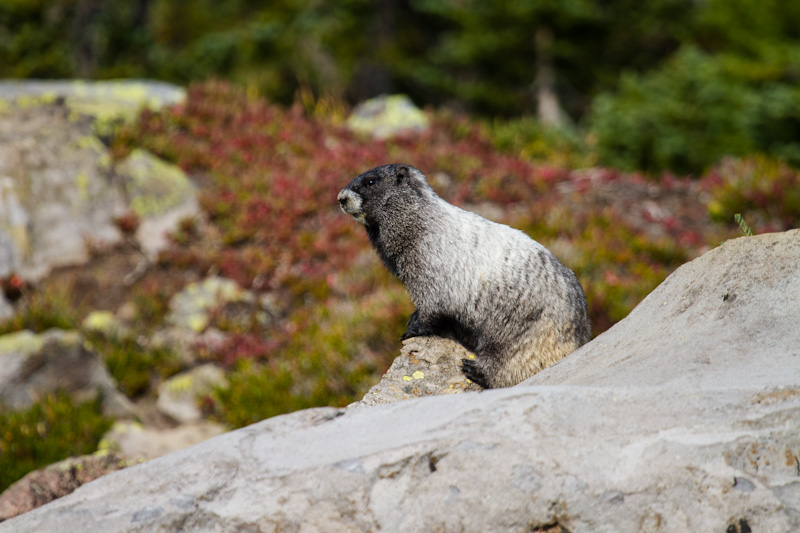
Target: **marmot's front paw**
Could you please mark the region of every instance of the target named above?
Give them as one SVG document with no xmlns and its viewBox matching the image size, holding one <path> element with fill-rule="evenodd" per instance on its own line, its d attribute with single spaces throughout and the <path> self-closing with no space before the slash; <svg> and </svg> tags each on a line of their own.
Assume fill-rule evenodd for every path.
<svg viewBox="0 0 800 533">
<path fill-rule="evenodd" d="M 483 373 L 475 360 L 466 359 L 462 359 L 462 372 L 469 380 L 485 389 L 491 388 L 490 387 Z"/>
<path fill-rule="evenodd" d="M 415 327 L 409 327 L 405 333 L 400 337 L 400 340 L 403 341 L 410 338 L 416 337 L 429 336 L 434 334 L 430 331 Z"/>
<path fill-rule="evenodd" d="M 410 316 L 407 323 L 407 331 L 401 336 L 400 340 L 403 341 L 410 338 L 424 336 L 428 336 L 433 334 L 430 328 L 423 327 L 419 318 L 419 313 L 416 309 Z"/>
</svg>

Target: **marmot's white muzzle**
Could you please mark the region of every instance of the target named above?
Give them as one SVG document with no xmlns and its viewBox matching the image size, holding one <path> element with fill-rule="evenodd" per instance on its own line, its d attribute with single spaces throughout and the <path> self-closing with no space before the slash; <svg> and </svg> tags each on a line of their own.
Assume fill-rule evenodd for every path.
<svg viewBox="0 0 800 533">
<path fill-rule="evenodd" d="M 342 211 L 352 216 L 358 223 L 365 224 L 364 215 L 362 209 L 362 197 L 350 189 L 344 189 L 339 192 L 337 197 Z"/>
</svg>

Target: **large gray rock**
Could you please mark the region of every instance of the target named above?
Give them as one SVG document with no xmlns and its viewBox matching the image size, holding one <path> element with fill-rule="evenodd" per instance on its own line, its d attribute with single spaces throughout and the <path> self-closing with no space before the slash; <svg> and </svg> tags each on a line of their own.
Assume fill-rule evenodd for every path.
<svg viewBox="0 0 800 533">
<path fill-rule="evenodd" d="M 72 81 L 45 82 L 35 81 L 0 81 L 0 277 L 16 272 L 27 280 L 39 280 L 55 267 L 82 263 L 88 259 L 90 248 L 114 245 L 122 237 L 113 220 L 132 210 L 143 219 L 137 236 L 143 249 L 151 256 L 165 245 L 164 232 L 175 228 L 180 218 L 196 215 L 198 211 L 193 188 L 181 170 L 141 151 L 135 151 L 126 159 L 115 165 L 100 137 L 105 127 L 121 120 L 131 120 L 142 106 L 156 107 L 181 101 L 185 95 L 182 89 L 166 84 L 135 81 L 92 82 Z M 0 316 L 8 313 L 8 306 L 0 303 Z"/>
<path fill-rule="evenodd" d="M 88 259 L 87 243 L 114 243 L 121 238 L 112 220 L 126 211 L 126 204 L 121 190 L 111 180 L 111 160 L 104 145 L 93 135 L 91 121 L 70 119 L 68 109 L 58 106 L 13 109 L 0 114 L 0 277 L 15 271 L 27 279 L 39 279 L 56 266 L 80 263 Z"/>
<path fill-rule="evenodd" d="M 227 387 L 228 383 L 223 369 L 211 363 L 206 363 L 172 377 L 161 383 L 158 388 L 158 398 L 155 406 L 162 414 L 179 423 L 185 423 L 196 422 L 202 419 L 203 415 L 198 405 L 198 399 L 209 394 L 217 387 Z"/>
<path fill-rule="evenodd" d="M 567 358 L 519 386 L 506 389 L 422 398 L 362 409 L 314 409 L 271 419 L 84 485 L 73 494 L 0 525 L 0 531 L 162 531 L 185 530 L 234 531 L 529 531 L 559 526 L 570 531 L 800 531 L 800 356 L 797 352 L 800 311 L 800 231 L 733 240 L 678 270 L 625 320 Z"/>
<path fill-rule="evenodd" d="M 764 387 L 800 384 L 800 229 L 787 232 L 732 240 L 685 265 L 658 287 L 622 321 L 576 353 L 530 379 L 530 384 L 607 386 L 665 386 L 682 390 L 741 387 Z"/>
<path fill-rule="evenodd" d="M 78 332 L 53 329 L 41 334 L 35 334 L 27 330 L 11 334 L 0 336 L 0 409 L 14 410 L 27 408 L 47 394 L 62 390 L 69 392 L 78 401 L 85 401 L 101 395 L 103 409 L 106 414 L 117 416 L 135 416 L 135 409 L 129 400 L 116 389 L 116 384 L 100 357 L 86 347 L 84 337 Z"/>
<path fill-rule="evenodd" d="M 347 127 L 351 130 L 359 133 L 368 134 L 377 139 L 382 139 L 401 134 L 408 134 L 421 133 L 429 128 L 429 120 L 423 111 L 415 106 L 409 97 L 405 95 L 399 94 L 397 95 L 384 95 L 368 100 L 357 105 L 347 120 Z"/>
<path fill-rule="evenodd" d="M 80 486 L 109 473 L 139 463 L 138 459 L 127 459 L 115 454 L 106 453 L 72 457 L 32 472 L 12 485 L 0 495 L 0 522 L 21 514 L 72 492 Z"/>
<path fill-rule="evenodd" d="M 115 166 L 115 170 L 124 188 L 130 210 L 140 218 L 141 222 L 136 232 L 136 238 L 143 250 L 152 257 L 169 245 L 168 233 L 178 227 L 181 219 L 199 216 L 200 210 L 194 186 L 180 167 L 166 162 L 146 151 L 136 148 L 130 155 Z"/>
<path fill-rule="evenodd" d="M 73 114 L 91 116 L 100 121 L 123 120 L 133 120 L 143 106 L 155 109 L 168 105 L 180 103 L 184 100 L 186 95 L 184 89 L 168 83 L 148 80 L 115 80 L 93 81 L 75 79 L 77 80 L 0 80 L 0 112 L 7 105 L 30 108 L 52 103 L 60 100 Z"/>
</svg>

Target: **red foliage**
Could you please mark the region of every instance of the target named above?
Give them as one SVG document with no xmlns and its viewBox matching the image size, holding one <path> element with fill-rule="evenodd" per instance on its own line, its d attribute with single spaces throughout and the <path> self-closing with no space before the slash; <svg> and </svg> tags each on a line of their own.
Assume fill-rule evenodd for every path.
<svg viewBox="0 0 800 533">
<path fill-rule="evenodd" d="M 115 218 L 113 222 L 118 229 L 125 235 L 131 235 L 136 232 L 140 224 L 140 219 L 136 213 L 130 211 Z"/>
<path fill-rule="evenodd" d="M 430 176 L 440 171 L 452 176 L 453 188 L 443 193 L 458 202 L 493 201 L 504 205 L 528 199 L 531 190 L 541 190 L 569 176 L 564 169 L 536 168 L 521 159 L 497 152 L 477 128 L 457 119 L 439 119 L 426 134 L 399 138 L 390 142 L 359 138 L 343 128 L 304 115 L 299 108 L 283 109 L 260 100 L 248 100 L 244 92 L 230 85 L 220 82 L 191 86 L 185 104 L 160 112 L 145 111 L 136 131 L 127 134 L 160 155 L 175 160 L 183 169 L 201 171 L 211 177 L 214 186 L 201 194 L 201 205 L 219 226 L 226 246 L 216 264 L 222 273 L 249 287 L 257 276 L 274 289 L 287 278 L 303 277 L 307 283 L 323 282 L 328 272 L 344 265 L 367 242 L 356 226 L 337 210 L 336 193 L 355 176 L 371 167 L 390 162 L 407 162 L 425 170 Z"/>
<path fill-rule="evenodd" d="M 369 245 L 362 229 L 339 211 L 335 195 L 352 178 L 374 166 L 401 161 L 423 169 L 441 196 L 456 204 L 495 204 L 505 221 L 531 231 L 538 239 L 567 239 L 587 257 L 602 249 L 610 264 L 582 266 L 590 297 L 612 299 L 631 294 L 630 278 L 641 278 L 652 260 L 666 266 L 635 288 L 636 297 L 626 296 L 614 316 L 622 315 L 668 270 L 702 246 L 703 239 L 686 224 L 678 209 L 662 213 L 639 201 L 653 184 L 642 177 L 601 168 L 574 170 L 553 166 L 537 166 L 520 157 L 498 151 L 481 128 L 461 117 L 436 114 L 429 129 L 421 134 L 378 140 L 358 136 L 327 120 L 306 116 L 299 107 L 284 109 L 261 100 L 248 99 L 245 92 L 221 81 L 191 86 L 185 104 L 160 112 L 144 112 L 138 125 L 121 136 L 116 151 L 124 151 L 126 144 L 140 144 L 204 177 L 200 202 L 222 239 L 219 250 L 185 250 L 171 256 L 184 261 L 196 256 L 245 287 L 276 292 L 288 298 L 287 304 L 328 298 L 333 290 L 353 293 L 370 289 L 370 283 L 348 278 L 348 286 L 332 288 L 331 273 L 345 272 Z M 637 192 L 634 199 L 617 193 L 611 206 L 598 191 L 603 188 Z M 670 176 L 665 179 L 676 198 L 686 186 L 686 182 Z M 650 245 L 646 226 L 661 228 L 654 235 L 666 235 L 664 243 Z M 569 215 L 550 222 L 547 214 L 569 205 Z M 597 323 L 610 324 L 605 307 L 592 314 Z M 610 278 L 598 274 L 605 268 L 620 272 Z M 595 220 L 606 220 L 606 226 L 589 229 Z M 626 271 L 624 265 L 633 263 L 639 266 Z M 685 253 L 675 246 L 693 247 Z M 618 233 L 616 224 L 628 228 Z"/>
<path fill-rule="evenodd" d="M 279 344 L 277 341 L 265 341 L 253 334 L 235 334 L 228 338 L 225 342 L 218 346 L 210 347 L 212 352 L 211 357 L 226 367 L 231 367 L 237 362 L 241 360 L 267 360 L 271 354 L 278 348 Z"/>
</svg>

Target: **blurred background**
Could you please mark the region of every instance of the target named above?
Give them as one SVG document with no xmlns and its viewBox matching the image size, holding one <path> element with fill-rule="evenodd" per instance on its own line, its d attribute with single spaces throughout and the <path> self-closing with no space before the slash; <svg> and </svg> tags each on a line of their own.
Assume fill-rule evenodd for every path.
<svg viewBox="0 0 800 533">
<path fill-rule="evenodd" d="M 358 399 L 380 378 L 396 355 L 412 305 L 402 286 L 383 269 L 360 227 L 337 209 L 336 193 L 356 175 L 374 166 L 400 161 L 419 167 L 444 199 L 528 232 L 577 273 L 586 292 L 595 335 L 613 326 L 677 267 L 732 237 L 799 227 L 800 216 L 800 2 L 777 0 L 500 0 L 186 1 L 148 0 L 0 0 L 0 322 L 0 353 L 14 372 L 0 372 L 0 490 L 36 468 L 75 454 L 115 458 L 93 467 L 100 474 L 277 414 L 320 405 L 342 406 Z M 29 80 L 61 80 L 58 86 Z"/>
<path fill-rule="evenodd" d="M 277 103 L 290 104 L 299 89 L 341 98 L 351 104 L 383 93 L 405 93 L 419 105 L 445 106 L 485 117 L 536 115 L 545 122 L 590 133 L 601 163 L 632 170 L 700 172 L 723 156 L 760 152 L 800 163 L 800 97 L 798 93 L 800 6 L 782 0 L 655 0 L 643 3 L 630 0 L 504 1 L 388 0 L 327 2 L 319 0 L 248 1 L 88 0 L 5 0 L 0 3 L 0 76 L 8 78 L 153 78 L 183 85 L 212 77 L 228 79 Z"/>
</svg>

